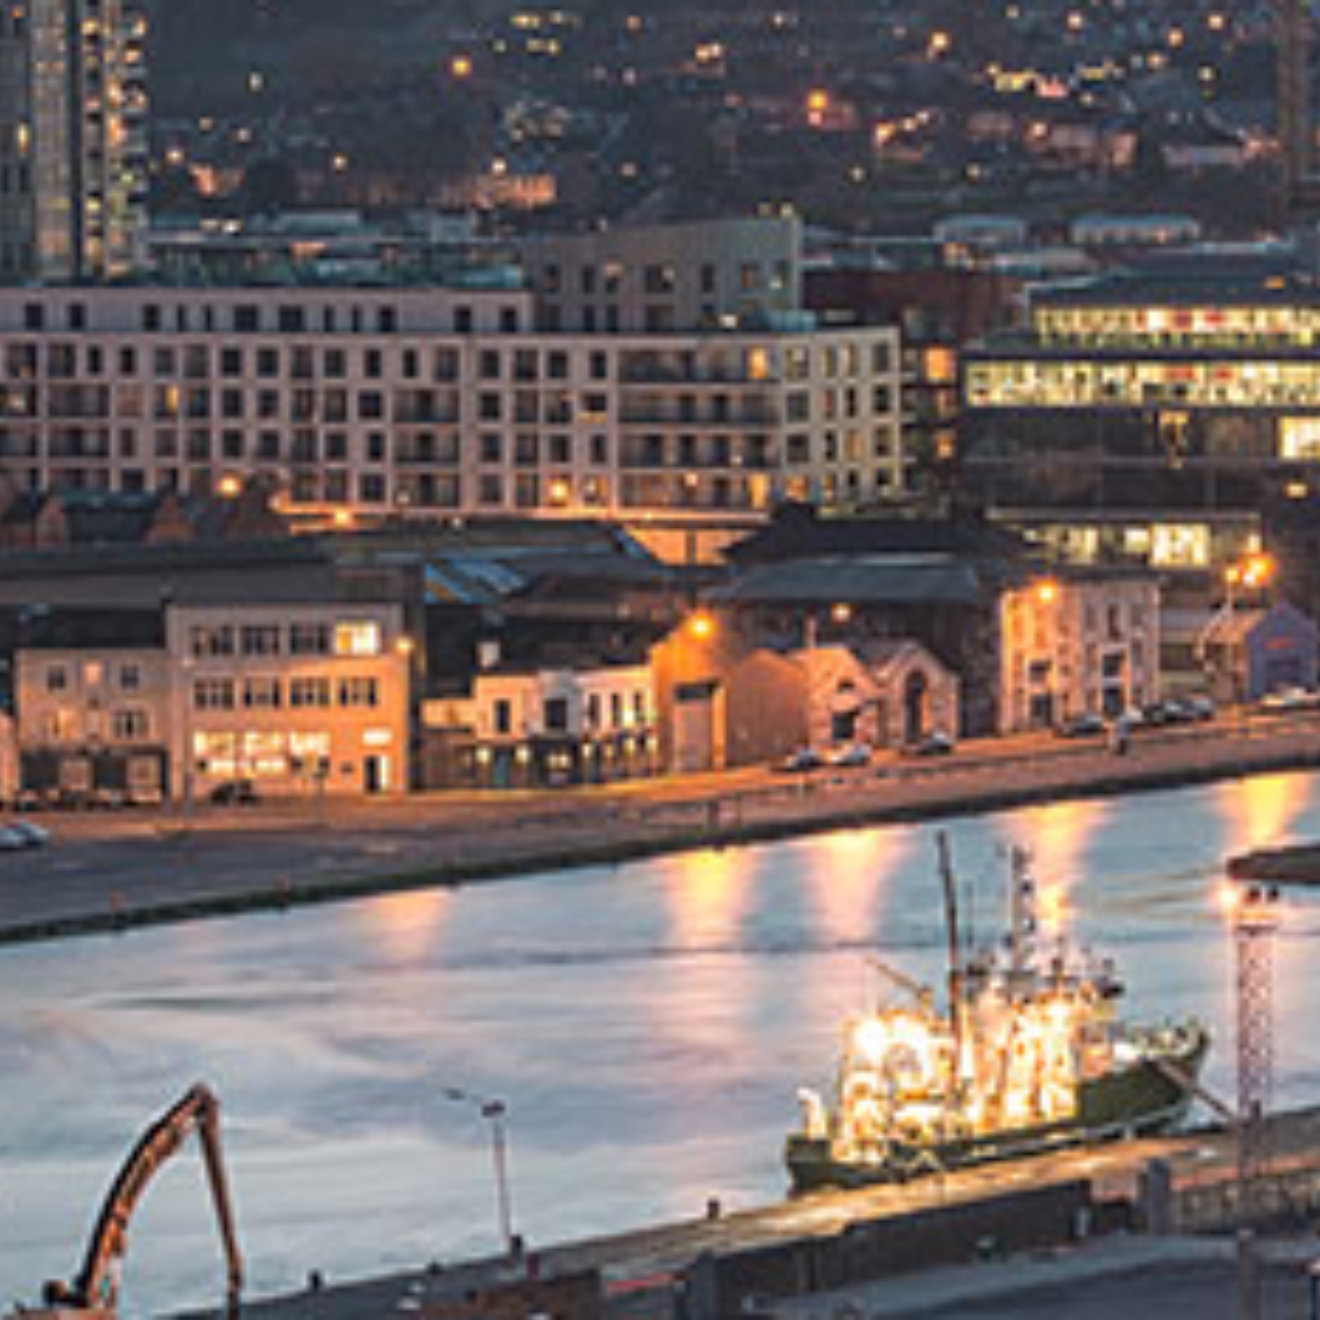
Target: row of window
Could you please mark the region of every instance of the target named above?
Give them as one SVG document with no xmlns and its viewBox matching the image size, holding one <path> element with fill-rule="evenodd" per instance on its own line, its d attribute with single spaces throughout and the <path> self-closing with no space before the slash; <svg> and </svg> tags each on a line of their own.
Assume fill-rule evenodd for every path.
<svg viewBox="0 0 1320 1320">
<path fill-rule="evenodd" d="M 231 332 L 241 334 L 277 333 L 283 335 L 315 333 L 396 334 L 401 326 L 400 308 L 391 304 L 373 306 L 324 304 L 315 307 L 293 304 L 248 303 L 217 305 L 194 299 L 169 305 L 145 302 L 137 311 L 138 328 L 145 333 Z M 57 327 L 80 333 L 91 328 L 88 303 L 75 301 L 60 306 L 32 300 L 24 304 L 22 320 L 26 331 L 39 332 Z M 455 334 L 471 334 L 479 328 L 475 306 L 459 303 L 448 310 L 448 329 Z M 515 333 L 522 329 L 522 316 L 518 304 L 500 304 L 493 321 L 502 333 Z"/>
<path fill-rule="evenodd" d="M 333 625 L 315 622 L 298 622 L 288 625 L 271 623 L 235 625 L 226 624 L 193 626 L 189 634 L 189 649 L 194 657 L 271 656 L 286 654 L 297 656 L 332 655 L 344 657 L 365 657 L 379 655 L 382 646 L 381 625 L 373 621 L 341 621 Z"/>
<path fill-rule="evenodd" d="M 1134 407 L 1273 408 L 1320 408 L 1320 362 L 1308 360 L 1202 361 L 1148 361 L 1022 360 L 978 363 L 968 367 L 967 402 L 973 408 Z"/>
<path fill-rule="evenodd" d="M 199 711 L 232 711 L 240 709 L 268 710 L 281 709 L 286 705 L 292 709 L 325 709 L 336 705 L 342 708 L 375 708 L 380 704 L 379 680 L 370 676 L 355 676 L 333 680 L 317 675 L 284 680 L 272 677 L 258 677 L 239 681 L 227 678 L 196 679 L 192 689 L 192 707 Z"/>
<path fill-rule="evenodd" d="M 141 744 L 150 740 L 153 731 L 149 711 L 140 708 L 126 707 L 113 709 L 108 722 L 109 740 L 115 743 Z M 42 742 L 48 744 L 67 744 L 85 740 L 85 734 L 79 728 L 75 713 L 67 709 L 46 711 L 40 721 L 39 736 Z"/>
<path fill-rule="evenodd" d="M 464 378 L 462 352 L 455 345 L 392 345 L 357 348 L 303 345 L 163 344 L 148 349 L 137 345 L 22 340 L 5 343 L 2 359 L 6 376 L 11 380 L 140 377 L 202 381 L 212 378 L 290 380 L 346 380 L 351 376 L 377 380 L 396 375 L 410 381 L 456 382 Z M 809 381 L 814 363 L 819 375 L 830 380 L 887 374 L 893 367 L 892 345 L 885 339 L 868 344 L 852 341 L 821 344 L 785 343 L 777 353 L 768 347 L 748 347 L 718 352 L 627 350 L 617 354 L 596 348 L 584 353 L 589 379 L 604 382 L 616 373 L 624 381 L 679 383 L 764 383 Z M 565 349 L 483 347 L 475 357 L 476 376 L 479 380 L 527 383 L 569 380 L 572 355 Z"/>
<path fill-rule="evenodd" d="M 116 686 L 120 692 L 131 693 L 140 691 L 142 686 L 142 667 L 134 662 L 111 665 L 99 660 L 92 660 L 83 664 L 81 674 L 83 684 L 87 687 Z M 69 665 L 62 663 L 47 665 L 45 672 L 45 688 L 48 693 L 57 694 L 69 691 L 73 680 L 73 672 Z"/>
<path fill-rule="evenodd" d="M 608 700 L 600 693 L 588 693 L 585 701 L 584 732 L 637 727 L 647 723 L 649 706 L 647 692 L 638 689 L 629 696 L 617 691 L 608 694 Z M 570 732 L 570 710 L 568 698 L 559 696 L 544 699 L 541 712 L 542 728 L 548 732 Z M 495 698 L 491 704 L 491 728 L 496 735 L 509 735 L 515 732 L 513 725 L 514 702 L 509 698 Z"/>
</svg>

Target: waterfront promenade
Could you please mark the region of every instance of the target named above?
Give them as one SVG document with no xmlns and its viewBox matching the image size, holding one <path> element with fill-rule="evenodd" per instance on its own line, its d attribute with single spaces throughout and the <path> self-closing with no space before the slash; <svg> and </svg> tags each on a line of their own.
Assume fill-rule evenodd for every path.
<svg viewBox="0 0 1320 1320">
<path fill-rule="evenodd" d="M 1284 715 L 1229 716 L 1207 724 L 1142 732 L 1121 757 L 1098 739 L 1066 741 L 1040 735 L 963 744 L 951 757 L 884 758 L 871 767 L 791 776 L 760 769 L 555 791 L 424 795 L 404 799 L 276 803 L 241 808 L 49 815 L 52 845 L 40 851 L 0 854 L 0 941 L 30 940 L 320 901 L 430 884 L 456 884 L 582 865 L 605 865 L 670 850 L 773 839 L 804 832 L 984 811 L 1037 801 L 1168 787 L 1271 770 L 1320 765 L 1320 713 L 1295 712 Z"/>
</svg>

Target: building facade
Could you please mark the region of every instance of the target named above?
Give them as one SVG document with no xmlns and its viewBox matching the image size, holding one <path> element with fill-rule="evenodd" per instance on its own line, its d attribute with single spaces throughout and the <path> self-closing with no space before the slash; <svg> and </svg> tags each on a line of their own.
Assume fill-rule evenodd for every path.
<svg viewBox="0 0 1320 1320">
<path fill-rule="evenodd" d="M 1028 333 L 1000 338 L 968 354 L 964 370 L 963 477 L 980 501 L 997 515 L 1040 530 L 1056 549 L 1081 559 L 1135 558 L 1165 570 L 1204 570 L 1236 559 L 1259 530 L 1259 513 L 1273 501 L 1306 496 L 1314 483 L 1320 458 L 1320 298 L 1279 278 L 1232 281 L 1207 277 L 1166 282 L 1116 281 L 1040 297 L 1033 305 Z"/>
<path fill-rule="evenodd" d="M 322 518 L 530 513 L 640 521 L 658 515 L 693 522 L 760 518 L 777 499 L 798 498 L 833 506 L 861 505 L 901 491 L 905 480 L 898 334 L 887 328 L 648 335 L 542 334 L 531 329 L 531 301 L 523 290 L 63 289 L 0 291 L 0 470 L 26 488 L 212 491 L 251 476 L 266 478 L 290 513 Z"/>
<path fill-rule="evenodd" d="M 402 608 L 396 605 L 346 603 L 183 605 L 169 610 L 166 633 L 171 675 L 170 745 L 176 797 L 204 797 L 229 783 L 251 782 L 260 793 L 283 796 L 397 794 L 410 789 L 413 642 L 404 630 Z"/>
<path fill-rule="evenodd" d="M 104 646 L 89 640 L 87 645 L 24 649 L 17 654 L 15 701 L 23 787 L 31 792 L 73 802 L 106 801 L 160 802 L 168 790 L 171 692 L 169 657 L 161 646 Z"/>
<path fill-rule="evenodd" d="M 138 264 L 144 231 L 147 173 L 145 55 L 147 17 L 141 0 L 13 0 L 0 14 L 0 281 L 103 281 L 126 277 Z"/>
<path fill-rule="evenodd" d="M 1056 726 L 1069 718 L 1090 713 L 1111 717 L 1159 698 L 1159 587 L 1154 575 L 1095 572 L 1043 577 L 1005 591 L 1000 599 L 1000 656 L 1001 660 L 1000 733 Z"/>
<path fill-rule="evenodd" d="M 537 324 L 542 330 L 587 333 L 668 333 L 680 330 L 716 330 L 762 323 L 799 312 L 802 294 L 802 225 L 797 217 L 752 217 L 620 228 L 533 238 L 523 243 L 522 258 L 537 299 Z"/>
<path fill-rule="evenodd" d="M 652 676 L 649 665 L 595 666 L 519 671 L 504 669 L 476 674 L 466 697 L 428 702 L 423 709 L 423 725 L 445 743 L 442 772 L 427 784 L 432 787 L 472 784 L 492 788 L 551 787 L 641 777 L 654 773 L 658 765 Z"/>
</svg>

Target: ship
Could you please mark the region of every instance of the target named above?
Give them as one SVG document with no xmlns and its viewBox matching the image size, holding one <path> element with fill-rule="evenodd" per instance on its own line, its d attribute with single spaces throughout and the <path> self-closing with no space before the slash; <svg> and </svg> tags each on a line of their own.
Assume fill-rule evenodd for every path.
<svg viewBox="0 0 1320 1320">
<path fill-rule="evenodd" d="M 964 950 L 958 927 L 957 892 L 945 838 L 939 840 L 948 942 L 947 986 L 942 1005 L 930 989 L 876 959 L 871 961 L 890 988 L 889 998 L 846 1022 L 836 1083 L 829 1101 L 816 1091 L 800 1090 L 801 1123 L 786 1141 L 786 1161 L 794 1191 L 900 1182 L 988 1162 L 1020 1158 L 1061 1148 L 1162 1132 L 1182 1124 L 1199 1089 L 1199 1074 L 1210 1044 L 1209 1032 L 1195 1019 L 1144 1026 L 1126 1025 L 1117 1014 L 1124 990 L 1112 963 L 1058 935 L 1041 934 L 1037 893 L 1026 852 L 1014 848 L 1011 858 L 1008 935 L 992 947 L 973 953 Z"/>
</svg>

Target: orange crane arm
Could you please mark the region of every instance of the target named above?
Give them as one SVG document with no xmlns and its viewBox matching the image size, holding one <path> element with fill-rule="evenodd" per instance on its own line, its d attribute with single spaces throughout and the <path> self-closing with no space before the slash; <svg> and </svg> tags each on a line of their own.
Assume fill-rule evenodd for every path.
<svg viewBox="0 0 1320 1320">
<path fill-rule="evenodd" d="M 117 1264 L 125 1253 L 128 1223 L 152 1178 L 195 1129 L 199 1135 L 227 1264 L 227 1314 L 231 1320 L 237 1317 L 244 1272 L 224 1170 L 219 1135 L 219 1103 L 209 1089 L 199 1084 L 191 1088 L 175 1105 L 146 1130 L 122 1166 L 103 1203 L 78 1276 L 72 1286 L 57 1284 L 47 1285 L 47 1302 L 60 1307 L 114 1317 L 118 1303 Z"/>
</svg>

